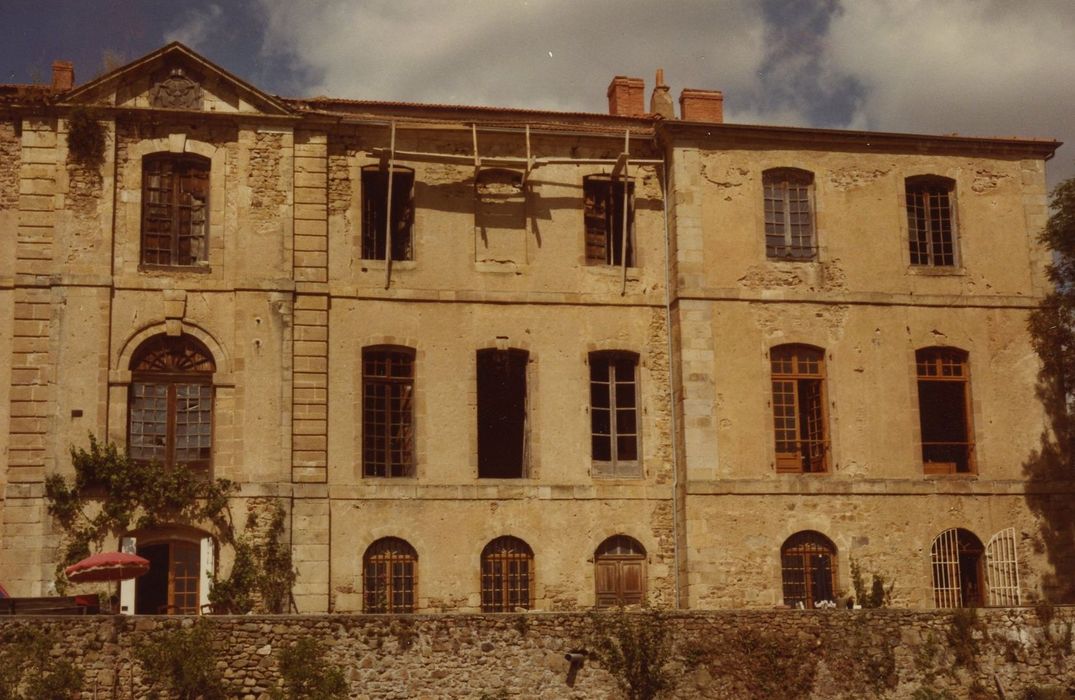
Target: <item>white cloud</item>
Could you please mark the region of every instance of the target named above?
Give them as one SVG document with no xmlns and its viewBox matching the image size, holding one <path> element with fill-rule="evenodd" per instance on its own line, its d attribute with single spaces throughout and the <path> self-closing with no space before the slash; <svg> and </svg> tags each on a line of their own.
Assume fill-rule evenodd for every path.
<svg viewBox="0 0 1075 700">
<path fill-rule="evenodd" d="M 178 41 L 194 49 L 201 50 L 210 45 L 212 36 L 218 33 L 222 19 L 223 12 L 220 6 L 215 4 L 209 4 L 204 9 L 190 10 L 184 15 L 182 23 L 165 35 L 165 42 Z"/>
</svg>

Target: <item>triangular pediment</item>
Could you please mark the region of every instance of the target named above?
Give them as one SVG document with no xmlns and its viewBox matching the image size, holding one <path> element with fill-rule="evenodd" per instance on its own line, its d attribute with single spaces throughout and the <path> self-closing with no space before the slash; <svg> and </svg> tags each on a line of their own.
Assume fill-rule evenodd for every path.
<svg viewBox="0 0 1075 700">
<path fill-rule="evenodd" d="M 63 95 L 62 103 L 106 105 L 136 109 L 155 109 L 245 114 L 289 115 L 290 111 L 281 100 L 260 90 L 224 70 L 177 41 L 173 42 L 144 57 L 101 76 Z"/>
</svg>

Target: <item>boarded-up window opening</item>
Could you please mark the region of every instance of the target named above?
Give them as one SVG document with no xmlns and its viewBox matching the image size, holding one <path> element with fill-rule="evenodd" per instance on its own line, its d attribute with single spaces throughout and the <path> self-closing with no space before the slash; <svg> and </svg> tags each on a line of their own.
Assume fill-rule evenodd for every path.
<svg viewBox="0 0 1075 700">
<path fill-rule="evenodd" d="M 363 349 L 363 475 L 370 477 L 405 477 L 414 475 L 414 351 L 408 348 L 388 347 L 372 347 Z"/>
<path fill-rule="evenodd" d="M 386 170 L 378 166 L 366 166 L 361 172 L 362 198 L 362 232 L 361 255 L 362 259 L 385 260 L 387 189 L 388 180 Z M 412 232 L 414 211 L 413 200 L 414 171 L 396 166 L 393 170 L 391 215 L 390 224 L 392 228 L 392 260 L 413 260 Z"/>
<path fill-rule="evenodd" d="M 922 455 L 925 474 L 973 473 L 975 469 L 973 433 L 971 427 L 971 409 L 967 353 L 957 349 L 933 347 L 916 351 L 916 363 Z"/>
<path fill-rule="evenodd" d="M 627 477 L 641 477 L 641 463 L 639 459 L 639 431 L 637 385 L 638 354 L 620 351 L 592 352 L 589 357 L 590 375 L 591 434 L 593 469 L 594 476 Z"/>
<path fill-rule="evenodd" d="M 595 552 L 595 562 L 596 606 L 600 608 L 644 604 L 646 591 L 646 573 L 645 550 L 639 542 L 625 535 L 616 535 L 605 540 Z"/>
<path fill-rule="evenodd" d="M 213 414 L 213 392 L 212 379 L 215 366 L 211 353 L 200 343 L 189 335 L 175 336 L 158 335 L 144 342 L 134 353 L 131 364 L 132 382 L 130 387 L 128 421 L 128 452 L 133 459 L 145 462 L 155 461 L 167 466 L 178 465 L 208 469 L 211 462 Z"/>
<path fill-rule="evenodd" d="M 789 473 L 824 472 L 828 470 L 828 454 L 829 448 L 825 383 L 824 350 L 802 345 L 783 345 L 774 347 L 770 352 L 772 384 L 772 404 L 774 420 L 776 463 L 776 471 Z"/>
<path fill-rule="evenodd" d="M 503 262 L 526 263 L 526 201 L 523 185 L 523 172 L 501 169 L 483 169 L 479 173 L 475 182 L 476 197 L 475 224 L 477 234 L 476 262 Z"/>
<path fill-rule="evenodd" d="M 990 606 L 1005 607 L 1020 606 L 1021 601 L 1015 528 L 1006 528 L 993 535 L 986 548 L 986 575 L 988 586 L 988 598 Z"/>
<path fill-rule="evenodd" d="M 936 176 L 919 176 L 907 179 L 905 187 L 911 264 L 927 266 L 952 266 L 956 265 L 955 240 L 955 227 L 952 200 L 954 181 Z"/>
<path fill-rule="evenodd" d="M 972 533 L 963 529 L 950 529 L 941 533 L 934 541 L 931 548 L 931 558 L 935 604 L 939 608 L 978 607 L 984 604 L 982 561 L 984 549 L 979 539 Z"/>
<path fill-rule="evenodd" d="M 589 176 L 584 179 L 585 228 L 586 240 L 586 260 L 588 264 L 609 265 L 622 265 L 624 196 L 624 182 L 619 179 L 611 179 L 607 176 Z M 628 184 L 627 227 L 626 245 L 627 249 L 626 265 L 634 266 L 634 182 Z"/>
<path fill-rule="evenodd" d="M 506 536 L 491 541 L 484 549 L 481 558 L 482 612 L 512 612 L 519 608 L 526 609 L 532 608 L 534 599 L 533 578 L 533 552 L 525 542 L 517 538 Z"/>
<path fill-rule="evenodd" d="M 363 590 L 364 612 L 371 613 L 393 613 L 400 614 L 413 613 L 415 605 L 417 554 L 413 547 L 403 539 L 388 537 L 376 541 L 368 548 L 363 558 Z"/>
<path fill-rule="evenodd" d="M 162 154 L 144 157 L 143 162 L 141 261 L 147 265 L 178 266 L 198 266 L 208 262 L 207 238 L 209 221 L 209 199 L 210 161 L 200 156 Z"/>
<path fill-rule="evenodd" d="M 810 172 L 788 168 L 767 170 L 763 175 L 766 252 L 769 259 L 802 260 L 814 260 L 817 252 L 815 238 L 813 204 L 813 176 Z"/>
<path fill-rule="evenodd" d="M 526 372 L 528 361 L 528 352 L 517 349 L 482 349 L 477 352 L 478 469 L 480 478 L 523 478 L 526 470 L 527 394 Z"/>
<path fill-rule="evenodd" d="M 825 536 L 813 531 L 805 531 L 794 534 L 786 540 L 781 549 L 781 560 L 784 604 L 793 607 L 813 608 L 821 601 L 835 601 L 835 589 L 834 582 L 836 566 L 836 549 L 834 544 Z"/>
</svg>

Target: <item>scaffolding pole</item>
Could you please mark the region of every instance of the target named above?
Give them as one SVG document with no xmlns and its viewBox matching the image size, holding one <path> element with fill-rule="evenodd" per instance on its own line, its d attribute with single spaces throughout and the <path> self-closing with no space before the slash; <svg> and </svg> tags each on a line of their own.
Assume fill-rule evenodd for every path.
<svg viewBox="0 0 1075 700">
<path fill-rule="evenodd" d="M 624 150 L 622 155 L 623 169 L 623 200 L 621 244 L 621 296 L 625 296 L 627 283 L 628 223 L 629 193 L 630 178 L 629 171 L 630 136 L 630 132 L 628 128 L 625 132 Z"/>
<path fill-rule="evenodd" d="M 396 124 L 393 120 L 390 125 L 390 142 L 387 177 L 387 201 L 385 213 L 385 289 L 390 288 L 392 256 L 392 205 L 394 160 L 395 156 L 395 142 Z"/>
</svg>

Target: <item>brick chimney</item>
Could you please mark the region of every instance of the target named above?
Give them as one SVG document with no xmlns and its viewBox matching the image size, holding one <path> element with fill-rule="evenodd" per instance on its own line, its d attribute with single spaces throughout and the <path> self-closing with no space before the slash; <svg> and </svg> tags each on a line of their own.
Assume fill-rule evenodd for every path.
<svg viewBox="0 0 1075 700">
<path fill-rule="evenodd" d="M 723 123 L 723 96 L 722 91 L 691 89 L 684 88 L 680 96 L 680 104 L 681 120 L 689 121 L 719 123 Z"/>
<path fill-rule="evenodd" d="M 650 112 L 659 116 L 665 119 L 675 119 L 674 102 L 670 95 L 670 90 L 669 86 L 665 84 L 663 69 L 657 69 L 655 84 L 650 101 Z"/>
<path fill-rule="evenodd" d="M 61 92 L 71 90 L 74 85 L 74 72 L 73 63 L 69 61 L 55 60 L 52 65 L 52 89 Z"/>
<path fill-rule="evenodd" d="M 641 116 L 645 114 L 644 99 L 644 83 L 643 79 L 620 76 L 615 76 L 610 84 L 607 93 L 609 101 L 609 114 L 623 116 Z"/>
</svg>

